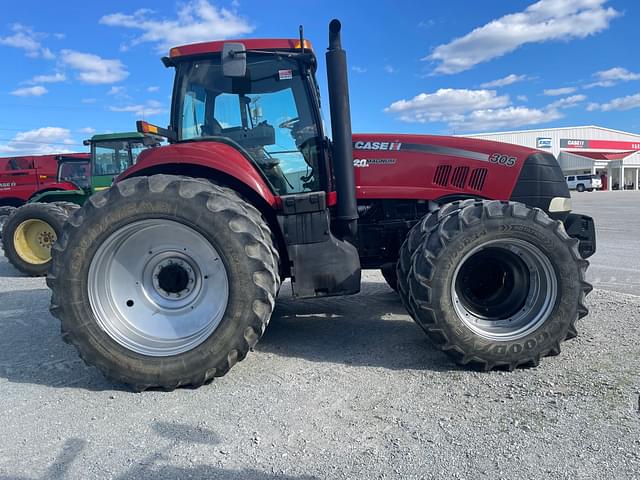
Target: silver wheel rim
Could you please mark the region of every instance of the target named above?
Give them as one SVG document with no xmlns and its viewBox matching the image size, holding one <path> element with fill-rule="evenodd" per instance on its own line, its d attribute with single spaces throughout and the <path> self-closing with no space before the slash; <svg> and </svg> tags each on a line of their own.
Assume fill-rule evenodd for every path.
<svg viewBox="0 0 640 480">
<path fill-rule="evenodd" d="M 175 221 L 163 219 L 151 219 L 134 222 L 122 227 L 107 238 L 94 255 L 89 268 L 88 292 L 90 305 L 100 327 L 115 341 L 131 351 L 148 356 L 172 356 L 192 350 L 206 340 L 220 324 L 226 309 L 229 293 L 227 272 L 217 250 L 196 230 Z"/>
<path fill-rule="evenodd" d="M 526 241 L 518 239 L 503 239 L 490 241 L 469 251 L 458 265 L 452 278 L 451 291 L 454 309 L 460 320 L 473 332 L 487 339 L 501 341 L 510 341 L 523 338 L 539 328 L 550 316 L 555 306 L 558 294 L 558 284 L 555 271 L 549 259 L 534 245 Z M 500 314 L 482 314 L 477 307 L 477 303 L 469 301 L 464 290 L 464 281 L 461 276 L 466 264 L 473 259 L 478 265 L 482 265 L 482 256 L 489 252 L 495 257 L 496 253 L 510 260 L 504 263 L 514 262 L 514 268 L 520 268 L 528 275 L 523 281 L 527 288 L 518 289 L 512 287 L 513 293 L 516 297 L 513 306 Z M 502 287 L 508 293 L 509 286 Z M 487 268 L 493 268 L 488 262 Z M 486 256 L 487 263 L 490 257 Z"/>
</svg>

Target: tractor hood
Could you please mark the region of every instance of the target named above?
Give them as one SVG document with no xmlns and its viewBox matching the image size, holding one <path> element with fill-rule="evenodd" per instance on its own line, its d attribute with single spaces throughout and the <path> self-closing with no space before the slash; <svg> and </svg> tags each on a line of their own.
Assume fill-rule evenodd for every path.
<svg viewBox="0 0 640 480">
<path fill-rule="evenodd" d="M 557 197 L 570 197 L 562 172 L 555 158 L 549 153 L 516 145 L 471 138 L 443 136 L 383 134 L 354 134 L 353 139 L 353 152 L 357 198 L 362 199 L 411 199 L 434 200 L 445 198 L 457 198 L 474 197 L 521 201 L 548 210 L 551 199 Z"/>
</svg>

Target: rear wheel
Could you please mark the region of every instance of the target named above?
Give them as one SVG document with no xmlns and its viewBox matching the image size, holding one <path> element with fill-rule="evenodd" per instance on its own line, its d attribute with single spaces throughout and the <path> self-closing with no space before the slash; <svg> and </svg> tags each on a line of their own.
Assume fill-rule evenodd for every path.
<svg viewBox="0 0 640 480">
<path fill-rule="evenodd" d="M 436 344 L 461 364 L 475 364 L 486 370 L 501 367 L 511 369 L 521 366 L 537 365 L 542 357 L 559 353 L 561 341 L 576 335 L 575 321 L 588 313 L 583 300 L 592 287 L 584 279 L 588 262 L 582 259 L 577 249 L 577 241 L 568 237 L 561 223 L 550 219 L 544 212 L 511 202 L 479 201 L 460 208 L 437 220 L 430 220 L 432 226 L 411 256 L 408 278 L 410 311 L 416 321 Z"/>
<path fill-rule="evenodd" d="M 576 190 L 579 192 L 584 192 L 585 190 L 585 186 L 583 184 L 579 184 L 576 186 Z"/>
<path fill-rule="evenodd" d="M 225 373 L 257 343 L 269 321 L 280 279 L 269 228 L 258 211 L 234 192 L 205 181 L 167 175 L 127 179 L 92 197 L 70 220 L 55 250 L 53 267 L 47 281 L 53 292 L 51 310 L 61 321 L 63 338 L 74 345 L 87 363 L 94 365 L 111 379 L 131 385 L 138 390 L 154 387 L 170 389 L 186 385 L 198 386 Z"/>
<path fill-rule="evenodd" d="M 6 257 L 13 266 L 23 273 L 33 276 L 42 276 L 47 274 L 51 263 L 51 250 L 54 243 L 60 236 L 67 217 L 67 213 L 56 205 L 44 203 L 26 204 L 16 209 L 6 221 L 3 227 L 2 238 L 4 253 Z"/>
<path fill-rule="evenodd" d="M 2 231 L 4 224 L 13 211 L 17 208 L 10 206 L 3 206 L 1 207 L 0 208 L 0 239 L 1 237 Z"/>
</svg>

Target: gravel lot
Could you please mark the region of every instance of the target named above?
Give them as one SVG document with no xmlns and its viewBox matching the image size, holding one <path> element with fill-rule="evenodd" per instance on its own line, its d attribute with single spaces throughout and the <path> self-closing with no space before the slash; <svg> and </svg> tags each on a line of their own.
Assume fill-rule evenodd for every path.
<svg viewBox="0 0 640 480">
<path fill-rule="evenodd" d="M 256 351 L 227 375 L 200 389 L 135 394 L 107 382 L 98 371 L 81 363 L 73 348 L 60 341 L 58 322 L 48 314 L 49 293 L 43 279 L 23 278 L 0 256 L 0 478 L 24 479 L 91 478 L 335 479 L 342 478 L 506 478 L 638 478 L 640 474 L 640 326 L 640 261 L 638 253 L 640 193 L 626 192 L 576 194 L 574 209 L 595 216 L 600 243 L 589 274 L 597 289 L 588 297 L 591 313 L 579 324 L 580 337 L 565 344 L 561 356 L 546 359 L 539 368 L 513 372 L 476 373 L 455 368 L 444 355 L 434 350 L 377 273 L 367 271 L 362 294 L 350 298 L 293 302 L 284 287 L 272 322 Z"/>
</svg>

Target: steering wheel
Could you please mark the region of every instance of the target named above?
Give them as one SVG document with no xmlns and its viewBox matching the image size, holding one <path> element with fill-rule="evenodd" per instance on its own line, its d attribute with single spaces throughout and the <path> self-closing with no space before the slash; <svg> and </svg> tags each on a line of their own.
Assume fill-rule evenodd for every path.
<svg viewBox="0 0 640 480">
<path fill-rule="evenodd" d="M 300 121 L 299 117 L 295 117 L 295 118 L 290 119 L 283 122 L 279 124 L 279 128 L 293 129 L 296 123 Z"/>
</svg>

